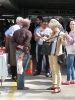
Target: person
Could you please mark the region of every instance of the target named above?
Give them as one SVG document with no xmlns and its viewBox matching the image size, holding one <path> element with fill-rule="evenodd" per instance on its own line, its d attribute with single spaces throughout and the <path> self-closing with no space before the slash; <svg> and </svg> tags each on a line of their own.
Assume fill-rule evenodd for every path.
<svg viewBox="0 0 75 100">
<path fill-rule="evenodd" d="M 16 80 L 17 71 L 16 68 L 16 62 L 15 49 L 11 42 L 13 35 L 16 30 L 20 29 L 22 25 L 23 19 L 22 17 L 17 17 L 16 20 L 16 24 L 12 26 L 5 32 L 6 40 L 5 49 L 6 47 L 6 52 L 8 52 L 8 63 L 10 64 L 11 70 L 12 80 Z"/>
<path fill-rule="evenodd" d="M 5 46 L 6 38 L 4 33 L 9 29 L 9 25 L 8 20 L 3 20 L 3 34 L 2 34 L 3 46 Z"/>
<path fill-rule="evenodd" d="M 69 34 L 67 33 L 66 32 L 64 37 L 67 41 L 66 49 L 67 53 L 67 81 L 62 81 L 62 84 L 65 85 L 75 84 L 75 75 L 74 64 L 74 60 L 75 54 L 72 50 L 72 46 L 75 41 L 75 21 L 73 20 L 74 21 L 70 21 L 70 26 L 71 32 L 70 30 Z M 70 80 L 70 75 L 72 78 L 71 82 Z"/>
<path fill-rule="evenodd" d="M 42 22 L 43 18 L 40 16 L 39 15 L 36 19 L 36 28 L 34 30 L 34 37 L 35 37 L 37 29 L 41 27 Z M 36 60 L 38 63 L 38 41 L 36 41 Z"/>
<path fill-rule="evenodd" d="M 60 24 L 58 27 L 60 31 L 64 32 L 63 26 Z"/>
<path fill-rule="evenodd" d="M 40 16 L 39 15 L 36 19 L 36 27 L 34 31 L 34 37 L 35 37 L 37 30 L 37 29 L 41 27 L 43 18 Z M 41 70 L 44 71 L 44 67 L 46 63 L 45 56 L 43 56 L 42 63 L 41 68 L 42 66 Z M 38 41 L 36 41 L 36 62 L 38 62 Z M 49 72 L 48 74 L 47 72 L 46 77 L 50 77 L 51 76 Z M 34 70 L 37 71 L 37 70 L 38 69 Z"/>
<path fill-rule="evenodd" d="M 28 30 L 30 25 L 30 20 L 28 19 L 24 19 L 23 22 L 23 27 L 20 29 L 14 32 L 13 36 L 12 41 L 13 44 L 16 49 L 16 58 L 17 62 L 19 58 L 19 60 L 22 60 L 23 64 L 23 73 L 22 74 L 18 74 L 17 72 L 17 89 L 20 90 L 25 90 L 30 89 L 28 87 L 24 87 L 24 79 L 25 67 L 26 67 L 29 56 L 29 52 L 31 47 L 30 43 L 32 35 L 32 33 Z"/>
<path fill-rule="evenodd" d="M 50 28 L 47 27 L 48 23 L 48 22 L 45 18 L 44 20 L 43 18 L 41 27 L 37 29 L 35 36 L 35 41 L 38 41 L 38 56 L 37 69 L 36 67 L 37 71 L 32 75 L 37 76 L 35 75 L 40 75 L 42 62 L 43 56 L 40 52 L 42 48 L 43 41 L 47 40 L 48 39 L 48 35 L 49 37 L 51 32 L 52 32 Z M 49 62 L 48 57 L 49 56 L 45 55 L 46 61 L 46 68 L 45 66 L 46 72 L 46 76 L 49 72 Z"/>
<path fill-rule="evenodd" d="M 61 92 L 61 75 L 60 66 L 57 61 L 57 56 L 62 54 L 63 53 L 62 50 L 62 45 L 65 45 L 65 40 L 63 40 L 63 37 L 64 33 L 59 30 L 59 27 L 60 23 L 55 19 L 51 19 L 49 23 L 49 27 L 52 29 L 52 33 L 51 33 L 49 38 L 54 38 L 52 40 L 50 39 L 49 41 L 53 41 L 51 49 L 51 54 L 49 56 L 49 61 L 50 67 L 52 74 L 52 87 L 51 85 L 48 89 L 47 87 L 47 90 L 53 90 L 52 93 L 57 93 Z"/>
</svg>

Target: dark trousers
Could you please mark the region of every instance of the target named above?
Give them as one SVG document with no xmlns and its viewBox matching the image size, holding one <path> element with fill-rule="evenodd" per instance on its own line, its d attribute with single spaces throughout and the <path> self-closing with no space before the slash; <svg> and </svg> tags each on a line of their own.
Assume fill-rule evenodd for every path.
<svg viewBox="0 0 75 100">
<path fill-rule="evenodd" d="M 16 66 L 11 66 L 11 74 L 13 79 L 16 75 L 17 78 L 17 70 Z"/>
<path fill-rule="evenodd" d="M 37 72 L 41 73 L 39 72 L 41 72 L 41 68 L 42 64 L 43 55 L 41 55 L 41 50 L 42 46 L 40 45 L 38 45 L 38 57 L 37 68 Z M 49 60 L 47 55 L 45 55 L 46 60 L 46 64 L 45 69 L 46 69 L 46 73 L 49 72 Z"/>
</svg>

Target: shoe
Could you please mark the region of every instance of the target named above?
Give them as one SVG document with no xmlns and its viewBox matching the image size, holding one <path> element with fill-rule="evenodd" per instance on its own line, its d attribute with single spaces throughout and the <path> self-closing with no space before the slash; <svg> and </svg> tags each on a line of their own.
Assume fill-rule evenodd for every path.
<svg viewBox="0 0 75 100">
<path fill-rule="evenodd" d="M 62 81 L 62 85 L 70 85 L 70 81 L 65 81 L 67 82 Z"/>
<path fill-rule="evenodd" d="M 50 87 L 45 90 L 55 90 L 55 87 Z"/>
<path fill-rule="evenodd" d="M 46 73 L 46 77 L 51 77 L 51 75 L 48 71 L 48 73 Z"/>
<path fill-rule="evenodd" d="M 40 73 L 38 72 L 36 72 L 32 75 L 35 76 L 40 75 Z"/>
<path fill-rule="evenodd" d="M 70 81 L 70 84 L 75 84 L 75 81 Z"/>
<path fill-rule="evenodd" d="M 22 88 L 17 88 L 17 90 L 28 90 L 29 88 L 30 87 L 26 87 Z"/>
<path fill-rule="evenodd" d="M 12 77 L 12 81 L 16 82 L 17 81 L 16 77 Z"/>
</svg>

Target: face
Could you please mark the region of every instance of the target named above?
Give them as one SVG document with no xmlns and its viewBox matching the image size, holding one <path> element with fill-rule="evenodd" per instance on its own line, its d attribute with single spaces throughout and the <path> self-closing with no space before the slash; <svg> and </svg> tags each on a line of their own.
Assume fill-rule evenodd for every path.
<svg viewBox="0 0 75 100">
<path fill-rule="evenodd" d="M 73 21 L 71 21 L 70 24 L 70 28 L 71 30 L 75 30 L 75 22 Z"/>
<path fill-rule="evenodd" d="M 48 24 L 48 22 L 42 22 L 42 25 L 41 25 L 44 30 L 47 26 Z"/>
<path fill-rule="evenodd" d="M 23 23 L 23 22 L 21 19 L 20 22 L 18 23 L 21 27 Z"/>
<path fill-rule="evenodd" d="M 36 20 L 36 24 L 39 25 L 41 21 L 38 17 Z"/>
<path fill-rule="evenodd" d="M 52 33 L 56 33 L 58 29 L 58 26 L 54 26 L 56 27 L 51 27 L 51 30 L 54 32 Z"/>
</svg>

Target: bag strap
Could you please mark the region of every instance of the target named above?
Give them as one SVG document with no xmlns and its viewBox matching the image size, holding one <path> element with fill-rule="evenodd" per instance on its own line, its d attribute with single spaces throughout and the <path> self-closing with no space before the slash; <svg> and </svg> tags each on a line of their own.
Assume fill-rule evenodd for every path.
<svg viewBox="0 0 75 100">
<path fill-rule="evenodd" d="M 48 38 L 45 42 L 49 40 L 57 37 L 58 39 L 58 36 L 54 36 L 56 37 Z M 59 34 L 59 36 L 60 36 L 60 35 Z"/>
<path fill-rule="evenodd" d="M 57 38 L 56 46 L 54 56 L 56 53 L 56 51 L 58 39 L 60 35 L 59 36 L 60 32 L 59 31 Z"/>
</svg>

